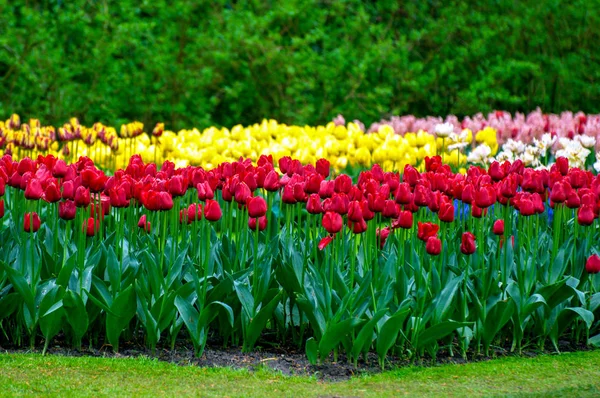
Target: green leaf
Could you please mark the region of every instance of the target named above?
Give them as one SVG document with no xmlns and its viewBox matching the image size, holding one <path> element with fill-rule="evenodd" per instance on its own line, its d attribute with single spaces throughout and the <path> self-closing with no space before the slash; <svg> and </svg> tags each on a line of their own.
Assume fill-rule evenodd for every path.
<svg viewBox="0 0 600 398">
<path fill-rule="evenodd" d="M 39 313 L 44 315 L 40 317 L 39 324 L 40 322 L 40 328 L 46 340 L 51 340 L 61 329 L 64 315 L 64 311 L 62 308 L 62 297 L 64 294 L 64 290 L 61 286 L 56 286 L 47 292 L 41 301 L 39 309 Z"/>
<path fill-rule="evenodd" d="M 67 321 L 73 330 L 74 336 L 74 340 L 80 343 L 81 339 L 88 329 L 88 314 L 82 299 L 76 292 L 70 290 L 65 293 L 63 300 L 63 306 L 65 310 Z"/>
<path fill-rule="evenodd" d="M 254 345 L 260 336 L 266 324 L 271 317 L 275 307 L 276 307 L 280 300 L 283 293 L 281 290 L 269 303 L 260 309 L 254 318 L 250 318 L 251 320 L 247 327 L 246 337 L 244 342 L 244 346 L 245 350 L 252 349 Z"/>
<path fill-rule="evenodd" d="M 306 355 L 308 360 L 311 365 L 315 365 L 317 364 L 318 356 L 318 347 L 317 343 L 313 337 L 310 337 L 306 342 L 305 349 Z"/>
<path fill-rule="evenodd" d="M 18 307 L 22 300 L 21 296 L 17 293 L 10 293 L 2 298 L 0 301 L 0 320 L 9 317 Z"/>
<path fill-rule="evenodd" d="M 199 326 L 198 328 L 199 312 L 186 300 L 180 296 L 175 297 L 175 305 L 181 316 L 187 328 L 195 347 L 200 346 Z"/>
<path fill-rule="evenodd" d="M 516 306 L 513 300 L 498 301 L 492 308 L 490 308 L 486 316 L 482 339 L 483 337 L 484 347 L 487 349 L 497 334 L 506 324 L 511 318 L 515 310 Z"/>
<path fill-rule="evenodd" d="M 106 265 L 106 269 L 109 279 L 112 290 L 114 294 L 120 290 L 121 286 L 121 278 L 122 274 L 121 267 L 117 259 L 117 257 L 112 246 L 109 246 L 108 249 L 105 249 L 107 261 Z"/>
<path fill-rule="evenodd" d="M 13 287 L 23 300 L 25 304 L 28 308 L 32 315 L 35 311 L 34 307 L 35 305 L 35 299 L 32 292 L 31 288 L 29 284 L 20 272 L 9 266 L 4 262 L 0 261 L 0 266 L 6 273 Z"/>
<path fill-rule="evenodd" d="M 234 288 L 242 306 L 245 312 L 248 319 L 252 319 L 255 314 L 255 304 L 254 299 L 249 289 L 249 286 L 247 282 L 240 282 L 236 280 L 234 283 Z"/>
<path fill-rule="evenodd" d="M 471 325 L 471 322 L 458 322 L 450 320 L 436 324 L 425 329 L 419 333 L 416 349 L 419 350 L 445 337 L 456 329 Z"/>
<path fill-rule="evenodd" d="M 77 260 L 77 256 L 72 256 L 67 259 L 64 266 L 62 267 L 56 280 L 56 284 L 61 286 L 66 289 L 67 289 L 69 281 L 71 277 L 74 268 L 75 268 Z"/>
<path fill-rule="evenodd" d="M 119 343 L 119 339 L 123 329 L 127 326 L 135 314 L 137 309 L 136 296 L 133 286 L 129 286 L 129 287 L 120 292 L 113 302 L 110 308 L 111 312 L 107 313 L 106 320 L 106 329 L 107 339 L 113 347 L 114 351 L 118 353 Z"/>
<path fill-rule="evenodd" d="M 322 338 L 319 343 L 319 354 L 322 359 L 325 359 L 329 354 L 340 342 L 343 338 L 354 330 L 354 328 L 363 323 L 364 321 L 358 318 L 349 318 L 337 323 L 328 325 Z"/>
<path fill-rule="evenodd" d="M 376 343 L 376 349 L 380 362 L 382 363 L 389 350 L 395 343 L 406 318 L 410 312 L 410 308 L 401 308 L 393 315 L 386 320 L 380 328 Z"/>
</svg>

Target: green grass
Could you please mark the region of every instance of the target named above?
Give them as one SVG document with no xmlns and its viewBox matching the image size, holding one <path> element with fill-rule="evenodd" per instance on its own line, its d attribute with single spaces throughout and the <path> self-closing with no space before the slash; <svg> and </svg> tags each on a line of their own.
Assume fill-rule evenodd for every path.
<svg viewBox="0 0 600 398">
<path fill-rule="evenodd" d="M 203 368 L 176 365 L 143 358 L 132 359 L 48 356 L 44 357 L 38 354 L 0 354 L 0 396 L 24 395 L 97 396 L 258 396 L 262 397 L 301 396 L 472 396 L 524 395 L 545 396 L 600 396 L 600 350 L 530 358 L 507 358 L 463 365 L 444 365 L 433 367 L 407 367 L 372 375 L 358 377 L 342 382 L 321 382 L 309 377 L 288 377 L 266 370 L 252 372 L 222 368 Z"/>
</svg>

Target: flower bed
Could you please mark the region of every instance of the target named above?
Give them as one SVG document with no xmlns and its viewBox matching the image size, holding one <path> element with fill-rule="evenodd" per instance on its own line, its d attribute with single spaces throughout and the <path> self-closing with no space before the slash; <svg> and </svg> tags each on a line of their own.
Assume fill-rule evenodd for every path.
<svg viewBox="0 0 600 398">
<path fill-rule="evenodd" d="M 59 332 L 79 348 L 83 340 L 109 343 L 116 352 L 122 339 L 140 338 L 153 350 L 160 342 L 172 343 L 185 328 L 199 356 L 209 336 L 218 336 L 224 343 L 252 350 L 265 332 L 304 348 L 312 363 L 342 351 L 354 362 L 373 349 L 383 365 L 388 355 L 418 357 L 444 349 L 464 355 L 470 350 L 487 354 L 492 346 L 507 346 L 518 353 L 523 347 L 552 345 L 557 351 L 562 338 L 576 344 L 598 344 L 599 260 L 597 254 L 600 178 L 559 158 L 547 171 L 528 168 L 520 161 L 491 164 L 488 169 L 472 166 L 464 174 L 455 172 L 437 156 L 424 158 L 422 172 L 407 164 L 402 173 L 386 172 L 377 164 L 357 175 L 331 174 L 331 163 L 323 158 L 310 165 L 285 156 L 276 161 L 263 154 L 254 164 L 250 159 L 222 163 L 211 169 L 144 162 L 140 156 L 133 156 L 125 167 L 108 176 L 88 157 L 69 164 L 52 156 L 14 161 L 7 155 L 0 160 L 1 225 L 0 280 L 0 342 L 36 345 L 42 337 L 46 347 Z"/>
</svg>

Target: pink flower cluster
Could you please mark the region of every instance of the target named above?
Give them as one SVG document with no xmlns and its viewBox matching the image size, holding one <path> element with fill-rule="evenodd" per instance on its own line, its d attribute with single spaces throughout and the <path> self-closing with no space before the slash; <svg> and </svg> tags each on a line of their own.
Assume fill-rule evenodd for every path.
<svg viewBox="0 0 600 398">
<path fill-rule="evenodd" d="M 576 135 L 582 134 L 595 137 L 600 142 L 600 114 L 585 114 L 581 112 L 574 113 L 570 111 L 566 111 L 559 114 L 545 114 L 539 108 L 529 114 L 517 113 L 513 116 L 510 112 L 496 111 L 485 116 L 481 113 L 472 116 L 468 116 L 461 120 L 454 115 L 450 115 L 445 118 L 428 116 L 423 118 L 419 118 L 412 115 L 393 116 L 389 119 L 374 123 L 368 128 L 368 132 L 377 131 L 381 125 L 390 125 L 397 134 L 403 135 L 408 132 L 416 132 L 420 130 L 434 132 L 436 124 L 447 122 L 455 126 L 455 133 L 459 133 L 463 129 L 467 128 L 475 132 L 479 131 L 489 126 L 497 130 L 499 144 L 503 144 L 510 138 L 526 143 L 531 143 L 534 138 L 538 139 L 545 133 L 555 134 L 559 137 L 572 138 Z M 337 124 L 345 124 L 344 118 L 340 115 L 333 120 Z"/>
</svg>

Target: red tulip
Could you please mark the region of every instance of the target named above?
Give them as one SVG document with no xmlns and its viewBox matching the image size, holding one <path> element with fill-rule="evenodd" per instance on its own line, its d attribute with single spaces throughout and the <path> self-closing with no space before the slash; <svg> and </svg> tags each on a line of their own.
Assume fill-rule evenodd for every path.
<svg viewBox="0 0 600 398">
<path fill-rule="evenodd" d="M 334 188 L 335 184 L 334 181 L 328 180 L 323 180 L 320 185 L 319 194 L 319 196 L 323 199 L 332 197 L 334 192 Z"/>
<path fill-rule="evenodd" d="M 418 182 L 421 178 L 419 173 L 414 167 L 410 165 L 406 165 L 404 169 L 403 176 L 403 181 L 407 182 L 410 186 L 414 187 Z"/>
<path fill-rule="evenodd" d="M 504 169 L 503 171 L 502 167 L 499 162 L 495 161 L 490 165 L 488 173 L 492 178 L 494 181 L 498 181 L 502 180 L 505 176 Z"/>
<path fill-rule="evenodd" d="M 380 245 L 380 249 L 384 249 L 383 248 L 387 239 L 388 238 L 391 231 L 390 227 L 386 227 L 381 229 L 378 228 L 376 231 L 376 235 L 378 239 Z"/>
<path fill-rule="evenodd" d="M 311 214 L 319 214 L 323 212 L 323 208 L 320 197 L 319 195 L 315 193 L 316 194 L 311 194 L 308 199 L 306 206 L 307 211 Z"/>
<path fill-rule="evenodd" d="M 4 200 L 0 200 L 0 218 L 3 218 L 5 213 L 5 211 Z"/>
<path fill-rule="evenodd" d="M 42 188 L 42 186 L 40 180 L 36 178 L 31 178 L 33 179 L 30 179 L 25 189 L 25 190 L 24 194 L 26 199 L 33 200 L 38 200 L 42 198 L 44 192 Z"/>
<path fill-rule="evenodd" d="M 220 206 L 218 202 L 214 200 L 207 200 L 205 205 L 204 208 L 204 215 L 205 219 L 212 222 L 217 221 L 222 217 L 222 214 Z"/>
<path fill-rule="evenodd" d="M 394 200 L 389 200 L 389 199 L 384 202 L 384 207 L 382 213 L 383 217 L 388 218 L 397 218 L 399 214 L 399 207 L 395 202 Z"/>
<path fill-rule="evenodd" d="M 330 162 L 327 160 L 322 158 L 318 160 L 317 161 L 315 166 L 317 173 L 318 173 L 325 178 L 329 177 L 330 171 Z"/>
<path fill-rule="evenodd" d="M 450 223 L 454 221 L 454 217 L 455 209 L 452 202 L 446 201 L 445 201 L 441 203 L 440 208 L 438 214 L 439 219 L 443 222 Z"/>
<path fill-rule="evenodd" d="M 120 208 L 128 207 L 130 202 L 127 198 L 127 196 L 125 188 L 122 185 L 120 186 L 109 189 L 109 193 L 110 203 L 111 207 Z"/>
<path fill-rule="evenodd" d="M 409 211 L 403 210 L 404 211 L 400 211 L 398 217 L 392 223 L 392 228 L 396 229 L 399 228 L 408 229 L 412 228 L 413 222 L 413 213 Z"/>
<path fill-rule="evenodd" d="M 58 188 L 54 182 L 50 182 L 52 183 L 49 183 L 45 190 L 44 195 L 44 200 L 50 203 L 54 203 L 59 201 L 61 198 L 61 194 Z"/>
<path fill-rule="evenodd" d="M 399 184 L 397 189 L 396 192 L 396 197 L 395 199 L 398 204 L 407 204 L 412 202 L 413 198 L 413 194 L 412 192 L 409 184 L 405 182 Z"/>
<path fill-rule="evenodd" d="M 89 168 L 85 168 L 81 173 L 82 185 L 88 188 L 92 192 L 96 193 L 101 191 L 104 189 L 107 178 L 102 171 L 96 170 Z"/>
<path fill-rule="evenodd" d="M 294 195 L 294 193 L 293 186 L 288 183 L 284 186 L 283 191 L 281 198 L 283 203 L 288 204 L 293 204 L 297 203 L 297 201 Z"/>
<path fill-rule="evenodd" d="M 147 217 L 145 214 L 140 217 L 140 218 L 137 225 L 138 225 L 138 227 L 143 229 L 148 233 L 150 233 L 151 229 L 151 224 L 148 220 L 147 222 Z"/>
<path fill-rule="evenodd" d="M 99 230 L 100 224 L 94 217 L 89 217 L 84 223 L 82 226 L 82 232 L 85 232 L 88 237 L 90 237 L 94 236 L 97 231 Z"/>
<path fill-rule="evenodd" d="M 251 191 L 247 184 L 245 182 L 241 182 L 236 186 L 234 196 L 235 201 L 239 204 L 245 204 L 252 195 Z"/>
<path fill-rule="evenodd" d="M 319 250 L 324 250 L 325 246 L 326 247 L 333 241 L 334 237 L 333 235 L 329 235 L 321 239 L 318 245 Z"/>
<path fill-rule="evenodd" d="M 379 213 L 383 211 L 385 205 L 385 201 L 386 201 L 385 197 L 377 193 L 378 194 L 368 194 L 367 196 L 367 200 L 369 208 L 372 212 Z"/>
<path fill-rule="evenodd" d="M 343 193 L 348 194 L 350 191 L 352 185 L 352 181 L 350 177 L 348 175 L 344 174 L 340 174 L 335 178 L 334 183 L 334 191 L 338 193 Z"/>
<path fill-rule="evenodd" d="M 80 186 L 76 189 L 74 197 L 75 205 L 78 207 L 86 207 L 90 204 L 91 200 L 90 195 L 90 191 L 86 188 L 84 186 Z"/>
<path fill-rule="evenodd" d="M 333 234 L 337 233 L 342 229 L 343 223 L 342 216 L 335 212 L 329 211 L 324 214 L 322 221 L 322 225 L 328 233 Z"/>
<path fill-rule="evenodd" d="M 422 207 L 427 206 L 429 201 L 429 197 L 431 193 L 429 189 L 426 186 L 422 185 L 418 185 L 415 187 L 414 196 L 414 203 L 418 206 Z"/>
<path fill-rule="evenodd" d="M 475 236 L 470 232 L 464 232 L 462 236 L 461 241 L 460 249 L 462 253 L 466 255 L 470 255 L 474 253 L 476 251 Z"/>
<path fill-rule="evenodd" d="M 265 199 L 260 196 L 256 196 L 251 198 L 248 202 L 247 206 L 248 210 L 248 214 L 250 218 L 257 218 L 265 216 L 267 209 L 267 205 Z"/>
<path fill-rule="evenodd" d="M 522 216 L 530 216 L 534 214 L 535 214 L 535 209 L 533 201 L 529 198 L 528 197 L 526 198 L 522 198 L 519 202 L 519 211 Z"/>
<path fill-rule="evenodd" d="M 277 172 L 273 170 L 271 170 L 266 176 L 264 182 L 264 186 L 265 190 L 272 192 L 274 192 L 278 190 L 280 186 L 279 181 L 279 176 Z"/>
<path fill-rule="evenodd" d="M 25 232 L 36 232 L 40 229 L 41 221 L 39 215 L 35 212 L 27 212 L 24 216 L 24 224 L 23 222 Z"/>
<path fill-rule="evenodd" d="M 571 209 L 577 208 L 581 205 L 581 201 L 579 196 L 575 190 L 571 190 L 567 193 L 567 197 L 565 203 L 566 206 Z"/>
<path fill-rule="evenodd" d="M 347 195 L 343 193 L 334 193 L 331 199 L 331 210 L 340 214 L 344 214 L 348 213 L 349 205 L 350 204 L 349 199 Z"/>
<path fill-rule="evenodd" d="M 204 181 L 206 182 L 198 183 L 196 186 L 197 191 L 199 200 L 204 201 L 207 199 L 213 199 L 214 197 L 214 192 L 208 181 Z"/>
<path fill-rule="evenodd" d="M 595 216 L 593 207 L 587 205 L 583 205 L 578 209 L 577 214 L 577 221 L 580 225 L 587 226 L 591 225 L 594 221 L 595 220 Z"/>
<path fill-rule="evenodd" d="M 474 203 L 473 202 L 471 209 L 471 213 L 472 217 L 477 218 L 481 218 L 485 210 L 487 213 L 487 209 L 483 209 L 479 207 Z"/>
<path fill-rule="evenodd" d="M 571 189 L 564 181 L 559 181 L 554 183 L 551 190 L 550 195 L 550 200 L 555 203 L 561 203 L 565 202 L 567 198 L 567 194 Z"/>
<path fill-rule="evenodd" d="M 193 203 L 188 206 L 187 211 L 187 217 L 188 223 L 190 223 L 196 221 L 200 221 L 202 218 L 202 204 L 199 204 Z"/>
<path fill-rule="evenodd" d="M 479 207 L 484 209 L 493 205 L 496 201 L 496 192 L 493 186 L 488 185 L 481 188 L 475 191 L 474 198 L 475 204 Z"/>
<path fill-rule="evenodd" d="M 505 226 L 504 224 L 504 220 L 499 219 L 494 222 L 492 230 L 495 235 L 503 235 L 504 233 Z"/>
<path fill-rule="evenodd" d="M 348 220 L 352 222 L 357 222 L 364 221 L 361 204 L 357 201 L 353 201 L 349 203 L 348 214 Z"/>
<path fill-rule="evenodd" d="M 258 218 L 249 217 L 248 222 L 249 229 L 253 230 L 251 231 L 256 231 L 257 225 L 257 219 L 258 221 L 258 227 L 259 231 L 264 231 L 266 228 L 267 224 L 267 220 L 266 216 L 262 216 Z"/>
<path fill-rule="evenodd" d="M 426 245 L 426 251 L 428 254 L 438 256 L 441 252 L 441 243 L 440 239 L 435 236 L 434 236 L 427 238 Z"/>
<path fill-rule="evenodd" d="M 417 237 L 421 240 L 425 242 L 431 237 L 437 236 L 438 230 L 439 232 L 439 225 L 431 223 L 432 222 L 421 223 L 423 222 L 418 222 L 418 230 Z"/>
<path fill-rule="evenodd" d="M 358 234 L 362 233 L 366 231 L 368 226 L 367 225 L 366 220 L 362 219 L 356 222 L 348 221 L 348 226 L 352 231 L 354 234 Z"/>
<path fill-rule="evenodd" d="M 555 162 L 555 165 L 554 165 L 561 175 L 566 176 L 568 173 L 569 167 L 569 163 L 567 158 L 563 157 L 558 157 Z"/>
<path fill-rule="evenodd" d="M 59 159 L 55 164 L 52 169 L 52 175 L 56 178 L 63 178 L 67 175 L 68 168 L 65 161 L 61 159 Z"/>
<path fill-rule="evenodd" d="M 587 260 L 585 266 L 586 271 L 590 274 L 595 274 L 600 272 L 600 257 L 596 254 L 592 254 Z"/>
<path fill-rule="evenodd" d="M 65 200 L 67 201 L 60 202 L 59 205 L 59 217 L 64 220 L 72 220 L 75 218 L 76 214 L 76 208 L 75 203 L 71 200 Z"/>
<path fill-rule="evenodd" d="M 374 212 L 370 210 L 368 203 L 368 201 L 363 199 L 360 203 L 362 211 L 363 219 L 366 221 L 372 220 L 375 216 Z"/>
<path fill-rule="evenodd" d="M 305 182 L 304 187 L 305 192 L 309 194 L 318 193 L 320 189 L 321 183 L 323 181 L 323 177 L 320 174 L 314 173 L 307 177 Z"/>
</svg>

